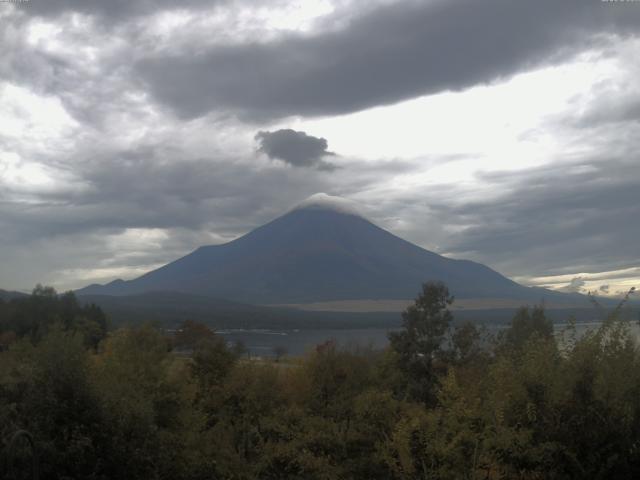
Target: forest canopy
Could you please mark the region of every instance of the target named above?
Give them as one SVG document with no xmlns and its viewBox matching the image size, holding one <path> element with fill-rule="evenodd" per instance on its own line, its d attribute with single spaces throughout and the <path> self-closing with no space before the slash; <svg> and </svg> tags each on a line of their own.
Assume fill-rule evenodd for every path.
<svg viewBox="0 0 640 480">
<path fill-rule="evenodd" d="M 205 325 L 186 321 L 174 336 L 147 325 L 108 331 L 106 319 L 99 307 L 79 304 L 72 294 L 59 295 L 51 289 L 39 286 L 30 297 L 0 303 L 0 467 L 7 478 L 29 478 L 32 454 L 26 444 L 8 451 L 16 431 L 28 432 L 34 443 L 41 479 L 353 479 L 636 478 L 640 473 L 640 360 L 637 340 L 621 307 L 612 311 L 599 327 L 579 336 L 573 324 L 558 334 L 541 307 L 523 307 L 515 315 L 509 327 L 493 338 L 473 324 L 455 325 L 449 307 L 453 299 L 443 284 L 427 283 L 413 305 L 403 313 L 403 330 L 391 335 L 388 349 L 380 351 L 364 348 L 346 349 L 329 340 L 301 358 L 251 361 L 231 347 Z"/>
</svg>

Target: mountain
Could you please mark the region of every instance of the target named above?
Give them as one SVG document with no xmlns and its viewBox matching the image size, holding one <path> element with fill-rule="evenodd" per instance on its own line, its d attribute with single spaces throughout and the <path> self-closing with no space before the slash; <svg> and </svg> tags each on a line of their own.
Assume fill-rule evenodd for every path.
<svg viewBox="0 0 640 480">
<path fill-rule="evenodd" d="M 154 291 L 174 291 L 253 304 L 295 304 L 342 300 L 373 299 L 410 299 L 415 297 L 422 283 L 428 280 L 442 280 L 457 298 L 505 298 L 536 302 L 543 298 L 569 298 L 559 293 L 522 286 L 484 265 L 470 261 L 447 258 L 412 244 L 375 225 L 361 215 L 345 200 L 318 193 L 284 215 L 226 244 L 201 247 L 177 260 L 130 281 L 117 280 L 105 285 L 92 285 L 78 291 L 79 295 L 131 295 Z"/>
<path fill-rule="evenodd" d="M 12 291 L 8 291 L 0 289 L 0 299 L 7 301 L 18 298 L 24 298 L 28 296 L 29 295 L 20 292 Z"/>
<path fill-rule="evenodd" d="M 305 328 L 328 329 L 381 327 L 386 328 L 398 326 L 398 312 L 371 312 L 365 313 L 343 312 L 314 312 L 291 308 L 250 305 L 208 297 L 177 292 L 147 292 L 139 294 L 119 296 L 101 295 L 80 295 L 79 299 L 86 304 L 92 303 L 100 306 L 108 316 L 114 326 L 150 322 L 167 326 L 176 326 L 181 320 L 189 319 L 205 323 L 217 329 L 296 329 Z"/>
</svg>

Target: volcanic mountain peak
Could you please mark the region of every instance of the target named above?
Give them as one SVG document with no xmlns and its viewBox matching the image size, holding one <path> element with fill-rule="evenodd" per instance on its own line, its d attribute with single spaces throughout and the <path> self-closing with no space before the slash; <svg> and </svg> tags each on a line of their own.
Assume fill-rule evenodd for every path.
<svg viewBox="0 0 640 480">
<path fill-rule="evenodd" d="M 521 286 L 487 267 L 474 262 L 447 258 L 412 244 L 376 226 L 361 215 L 353 201 L 325 194 L 316 194 L 307 199 L 286 214 L 226 244 L 204 246 L 181 258 L 130 281 L 118 281 L 102 286 L 94 285 L 81 290 L 80 294 L 131 295 L 147 292 L 170 291 L 211 297 L 252 304 L 285 304 L 353 300 L 404 300 L 414 297 L 422 282 L 436 280 L 445 282 L 457 298 L 481 298 L 540 299 L 541 291 Z M 545 297 L 553 293 L 545 291 Z"/>
<path fill-rule="evenodd" d="M 292 209 L 291 211 L 300 210 L 323 210 L 332 211 L 345 214 L 358 216 L 364 218 L 356 202 L 338 196 L 334 196 L 324 193 L 317 193 L 304 200 Z"/>
</svg>

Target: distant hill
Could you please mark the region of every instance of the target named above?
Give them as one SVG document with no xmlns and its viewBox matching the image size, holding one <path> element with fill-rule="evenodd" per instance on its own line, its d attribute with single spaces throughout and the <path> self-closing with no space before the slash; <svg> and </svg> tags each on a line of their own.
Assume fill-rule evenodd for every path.
<svg viewBox="0 0 640 480">
<path fill-rule="evenodd" d="M 149 322 L 167 326 L 174 326 L 180 322 L 187 319 L 203 322 L 215 328 L 251 329 L 262 328 L 323 328 L 394 327 L 399 326 L 400 318 L 397 312 L 352 313 L 348 312 L 309 312 L 291 308 L 255 306 L 178 292 L 148 292 L 140 294 L 125 296 L 93 295 L 78 295 L 79 300 L 84 303 L 95 303 L 103 309 L 114 326 L 119 326 Z"/>
<path fill-rule="evenodd" d="M 174 327 L 184 320 L 188 319 L 203 322 L 216 329 L 325 329 L 398 328 L 401 323 L 400 310 L 372 311 L 346 311 L 342 310 L 326 311 L 314 311 L 291 308 L 255 306 L 177 292 L 149 292 L 130 296 L 80 295 L 79 300 L 83 303 L 95 303 L 105 311 L 114 327 L 151 322 L 166 327 Z M 508 323 L 516 310 L 516 306 L 505 306 L 493 308 L 456 308 L 455 303 L 453 310 L 455 321 L 472 321 L 492 325 Z M 579 321 L 592 321 L 598 319 L 596 311 L 590 307 L 547 309 L 547 316 L 556 322 L 564 322 L 572 315 Z"/>
<path fill-rule="evenodd" d="M 7 301 L 16 298 L 23 298 L 28 296 L 27 294 L 19 292 L 12 291 L 8 291 L 0 289 L 0 299 Z"/>
<path fill-rule="evenodd" d="M 457 298 L 514 299 L 525 302 L 549 301 L 570 303 L 584 298 L 541 289 L 522 286 L 484 265 L 470 261 L 447 258 L 412 244 L 375 225 L 359 214 L 344 200 L 320 194 L 313 197 L 284 215 L 231 242 L 222 245 L 204 246 L 177 260 L 130 281 L 117 280 L 106 285 L 92 285 L 78 291 L 79 295 L 132 295 L 156 291 L 170 291 L 253 304 L 295 304 L 347 300 L 403 300 L 415 298 L 423 281 L 442 280 Z"/>
</svg>

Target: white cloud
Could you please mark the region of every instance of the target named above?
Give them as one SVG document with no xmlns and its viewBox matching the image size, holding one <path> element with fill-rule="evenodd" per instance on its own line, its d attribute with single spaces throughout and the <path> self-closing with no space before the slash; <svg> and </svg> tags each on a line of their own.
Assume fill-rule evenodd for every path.
<svg viewBox="0 0 640 480">
<path fill-rule="evenodd" d="M 222 108 L 185 121 L 158 100 L 135 73 L 135 62 L 173 52 L 190 58 L 216 45 L 242 45 L 252 54 L 251 46 L 296 37 L 296 44 L 317 52 L 328 80 L 335 57 L 325 54 L 324 37 L 360 25 L 362 36 L 372 27 L 361 20 L 389 1 L 352 0 L 288 2 L 234 2 L 213 8 L 195 0 L 181 9 L 149 11 L 128 4 L 123 12 L 110 12 L 108 4 L 68 1 L 58 3 L 76 5 L 80 12 L 29 18 L 12 7 L 1 14 L 0 38 L 7 53 L 0 61 L 0 232 L 2 241 L 0 287 L 28 288 L 39 281 L 69 287 L 121 277 L 129 278 L 188 252 L 200 244 L 225 242 L 284 212 L 310 194 L 322 191 L 341 195 L 370 207 L 369 216 L 377 223 L 425 247 L 458 256 L 468 255 L 526 283 L 560 288 L 579 276 L 588 290 L 607 283 L 613 293 L 640 280 L 639 261 L 620 246 L 587 263 L 560 233 L 571 228 L 590 237 L 570 239 L 587 252 L 596 251 L 598 229 L 578 230 L 584 220 L 616 219 L 601 235 L 621 246 L 620 232 L 629 231 L 622 208 L 613 211 L 618 198 L 609 193 L 621 185 L 627 190 L 639 181 L 630 168 L 608 171 L 601 165 L 622 158 L 631 163 L 640 135 L 639 40 L 631 38 L 598 38 L 551 67 L 523 67 L 485 83 L 473 80 L 430 95 L 343 115 L 243 121 Z M 255 133 L 291 128 L 328 141 L 328 148 L 339 155 L 340 171 L 296 171 L 255 154 Z M 580 213 L 569 218 L 548 215 L 556 227 L 534 228 L 515 214 L 517 200 L 524 190 L 538 210 L 525 215 L 544 215 L 553 205 L 534 202 L 537 190 L 561 202 L 553 176 L 561 173 L 609 188 L 596 188 L 592 185 L 565 185 L 584 205 L 559 206 Z M 514 234 L 521 228 L 530 228 L 530 243 L 517 244 L 518 254 L 491 247 Z M 391 94 L 374 105 L 412 96 Z M 381 36 L 369 45 L 388 48 Z M 467 234 L 477 241 L 461 248 Z M 398 25 L 412 22 L 398 14 Z M 515 204 L 496 208 L 501 199 Z M 443 46 L 442 55 L 454 55 Z"/>
<path fill-rule="evenodd" d="M 299 119 L 294 123 L 295 127 L 315 135 L 323 135 L 330 139 L 333 148 L 345 155 L 368 158 L 418 158 L 425 155 L 465 155 L 472 161 L 456 171 L 449 170 L 438 176 L 447 180 L 457 180 L 459 176 L 468 177 L 470 171 L 521 168 L 537 165 L 549 160 L 552 153 L 565 146 L 545 123 L 549 116 L 561 115 L 574 108 L 577 96 L 589 94 L 594 86 L 621 73 L 616 71 L 617 63 L 613 58 L 598 58 L 597 52 L 582 55 L 576 62 L 520 74 L 506 81 L 484 86 L 478 86 L 462 92 L 448 92 L 417 98 L 393 105 L 375 108 L 347 115 L 317 119 Z"/>
</svg>

